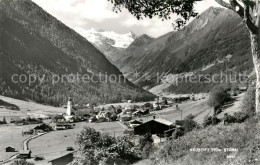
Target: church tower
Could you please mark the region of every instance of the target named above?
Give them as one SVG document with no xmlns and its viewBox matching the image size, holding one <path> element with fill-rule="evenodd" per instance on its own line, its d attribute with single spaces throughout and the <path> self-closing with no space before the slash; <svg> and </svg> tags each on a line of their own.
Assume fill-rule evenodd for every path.
<svg viewBox="0 0 260 165">
<path fill-rule="evenodd" d="M 72 108 L 72 99 L 73 98 L 69 97 L 67 106 L 67 110 L 66 114 L 67 116 L 71 116 Z"/>
</svg>

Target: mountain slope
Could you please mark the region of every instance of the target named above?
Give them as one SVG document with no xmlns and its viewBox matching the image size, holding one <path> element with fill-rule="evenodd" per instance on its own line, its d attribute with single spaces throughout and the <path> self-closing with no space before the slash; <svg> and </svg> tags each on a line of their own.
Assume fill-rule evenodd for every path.
<svg viewBox="0 0 260 165">
<path fill-rule="evenodd" d="M 28 0 L 0 0 L 0 64 L 0 94 L 15 97 L 26 99 L 30 99 L 38 102 L 56 105 L 64 103 L 69 95 L 73 97 L 75 101 L 80 103 L 95 102 L 113 102 L 128 98 L 131 99 L 150 99 L 152 95 L 136 87 L 123 77 L 121 72 L 107 60 L 103 54 L 84 38 L 47 13 L 34 3 Z M 19 81 L 19 75 L 24 75 L 22 80 L 29 77 L 33 75 L 37 76 L 37 81 L 31 84 L 27 81 Z M 110 78 L 112 76 L 111 80 L 118 80 L 106 83 L 106 78 Z M 16 74 L 15 81 L 12 80 Z"/>
<path fill-rule="evenodd" d="M 118 53 L 116 52 L 123 50 L 129 46 L 136 38 L 136 36 L 135 34 L 131 32 L 124 34 L 119 34 L 112 31 L 105 31 L 101 29 L 97 29 L 93 28 L 89 30 L 85 30 L 81 28 L 75 28 L 75 30 L 89 41 L 95 46 L 103 53 L 107 56 L 106 57 L 113 63 L 114 61 L 115 63 L 116 57 L 113 55 Z"/>
<path fill-rule="evenodd" d="M 221 8 L 209 8 L 183 29 L 177 32 L 171 32 L 153 40 L 153 41 L 127 52 L 128 48 L 122 56 L 126 57 L 118 67 L 129 79 L 142 86 L 158 84 L 156 77 L 157 74 L 168 73 L 168 75 L 173 74 L 187 73 L 192 72 L 196 73 L 201 72 L 210 74 L 214 74 L 221 71 L 226 71 L 227 69 L 234 72 L 246 71 L 251 72 L 252 68 L 252 62 L 251 58 L 249 33 L 241 19 L 232 11 Z M 134 72 L 148 73 L 152 80 L 147 80 L 142 77 L 135 77 Z M 224 59 L 229 55 L 231 57 L 229 61 Z M 191 88 L 192 84 L 187 88 Z M 193 87 L 195 89 L 194 84 Z"/>
</svg>

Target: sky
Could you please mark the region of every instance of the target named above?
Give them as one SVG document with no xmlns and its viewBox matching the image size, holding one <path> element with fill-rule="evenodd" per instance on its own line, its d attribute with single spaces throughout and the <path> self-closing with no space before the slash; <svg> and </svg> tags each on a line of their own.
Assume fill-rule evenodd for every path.
<svg viewBox="0 0 260 165">
<path fill-rule="evenodd" d="M 153 37 L 157 37 L 167 33 L 173 30 L 172 24 L 173 20 L 162 21 L 161 19 L 157 18 L 150 19 L 138 20 L 133 16 L 126 10 L 118 14 L 113 12 L 112 9 L 113 5 L 107 0 L 32 0 L 46 11 L 58 19 L 71 28 L 74 29 L 78 27 L 88 30 L 92 28 L 96 28 L 101 29 L 108 31 L 114 31 L 121 34 L 127 33 L 131 31 L 138 35 L 147 34 Z M 214 0 L 205 0 L 198 2 L 195 6 L 195 10 L 199 13 L 201 13 L 211 6 L 220 7 Z"/>
</svg>

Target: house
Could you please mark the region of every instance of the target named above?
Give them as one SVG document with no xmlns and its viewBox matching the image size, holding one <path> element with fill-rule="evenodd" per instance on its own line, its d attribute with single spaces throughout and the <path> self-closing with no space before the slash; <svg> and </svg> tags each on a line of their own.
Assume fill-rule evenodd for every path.
<svg viewBox="0 0 260 165">
<path fill-rule="evenodd" d="M 67 123 L 56 123 L 56 125 L 54 127 L 55 130 L 60 130 L 73 129 L 73 124 Z"/>
<path fill-rule="evenodd" d="M 116 114 L 120 114 L 122 112 L 122 108 L 120 107 L 116 109 Z"/>
<path fill-rule="evenodd" d="M 247 91 L 247 87 L 245 86 L 240 86 L 239 89 L 239 91 L 243 92 Z"/>
<path fill-rule="evenodd" d="M 102 110 L 103 109 L 99 107 L 95 107 L 92 109 L 96 112 L 98 112 Z"/>
<path fill-rule="evenodd" d="M 22 131 L 22 135 L 24 136 L 25 135 L 33 135 L 34 131 L 33 129 L 26 131 Z"/>
<path fill-rule="evenodd" d="M 133 113 L 132 115 L 136 117 L 140 117 L 144 115 L 148 115 L 150 112 L 150 110 L 148 109 L 140 109 L 142 110 L 138 110 L 134 112 Z"/>
<path fill-rule="evenodd" d="M 51 163 L 53 165 L 67 165 L 71 163 L 73 161 L 74 155 L 73 153 L 69 153 L 69 154 L 64 155 L 58 158 L 48 161 L 48 163 Z"/>
<path fill-rule="evenodd" d="M 119 120 L 122 122 L 128 121 L 132 120 L 132 115 L 126 114 L 123 114 L 119 115 Z"/>
<path fill-rule="evenodd" d="M 161 103 L 159 102 L 157 102 L 153 104 L 153 108 L 157 110 L 159 110 L 163 107 L 161 107 Z"/>
<path fill-rule="evenodd" d="M 9 146 L 5 148 L 6 152 L 15 152 L 15 148 L 11 146 Z"/>
<path fill-rule="evenodd" d="M 91 123 L 92 122 L 96 122 L 97 121 L 97 117 L 94 115 L 91 117 L 90 117 L 88 122 Z"/>
<path fill-rule="evenodd" d="M 55 115 L 57 116 L 52 117 L 53 122 L 61 122 L 65 121 L 64 116 L 62 115 Z"/>
<path fill-rule="evenodd" d="M 30 159 L 31 157 L 31 152 L 32 154 L 31 150 L 20 150 L 19 153 L 18 157 L 22 159 Z"/>
<path fill-rule="evenodd" d="M 142 113 L 140 110 L 138 110 L 134 112 L 131 114 L 135 117 L 141 117 Z"/>
<path fill-rule="evenodd" d="M 148 109 L 143 109 L 142 111 L 141 109 L 141 114 L 144 115 L 148 115 L 150 112 L 150 110 Z"/>
<path fill-rule="evenodd" d="M 153 105 L 152 104 L 148 102 L 149 103 L 145 103 L 144 106 L 145 108 L 149 108 Z"/>
<path fill-rule="evenodd" d="M 136 135 L 155 134 L 159 136 L 164 136 L 164 132 L 172 128 L 174 128 L 174 126 L 172 122 L 162 119 L 161 118 L 155 119 L 155 116 L 154 119 L 146 122 L 138 126 L 134 127 L 134 134 Z"/>
<path fill-rule="evenodd" d="M 158 146 L 159 144 L 166 141 L 166 138 L 162 138 L 156 135 L 152 135 L 153 143 Z"/>
<path fill-rule="evenodd" d="M 104 118 L 108 120 L 109 120 L 112 114 L 111 112 L 107 111 L 100 111 L 96 117 L 98 118 L 96 119 Z"/>
<path fill-rule="evenodd" d="M 119 119 L 121 122 L 128 121 L 132 120 L 132 112 L 123 111 L 122 113 L 121 111 L 121 113 L 117 115 Z"/>
<path fill-rule="evenodd" d="M 45 133 L 44 132 L 44 130 L 40 129 L 34 129 L 34 133 L 37 135 Z"/>
<path fill-rule="evenodd" d="M 132 111 L 131 107 L 126 107 L 121 113 L 117 115 L 120 121 L 125 122 L 123 121 L 128 121 L 132 120 Z"/>
<path fill-rule="evenodd" d="M 130 122 L 129 121 L 130 127 L 134 128 L 134 127 L 138 126 L 144 122 L 136 120 L 132 120 Z"/>
</svg>

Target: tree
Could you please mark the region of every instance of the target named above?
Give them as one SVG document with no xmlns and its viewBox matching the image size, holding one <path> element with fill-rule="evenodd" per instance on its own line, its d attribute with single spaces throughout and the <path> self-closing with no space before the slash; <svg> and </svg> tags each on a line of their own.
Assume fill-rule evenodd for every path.
<svg viewBox="0 0 260 165">
<path fill-rule="evenodd" d="M 166 105 L 168 105 L 168 102 L 166 98 L 164 101 L 165 106 Z"/>
<path fill-rule="evenodd" d="M 142 19 L 143 17 L 147 17 L 151 18 L 155 16 L 163 19 L 171 19 L 170 14 L 174 13 L 182 17 L 177 19 L 175 21 L 174 27 L 178 29 L 184 26 L 191 17 L 197 16 L 197 14 L 194 10 L 194 3 L 198 0 L 185 0 L 181 1 L 169 0 L 135 0 L 131 1 L 127 0 L 110 0 L 114 5 L 113 11 L 120 12 L 122 8 L 125 8 L 133 15 L 138 19 Z M 243 20 L 248 29 L 250 34 L 251 44 L 251 51 L 253 59 L 254 67 L 256 74 L 256 94 L 255 105 L 256 113 L 260 112 L 260 49 L 259 45 L 260 35 L 260 5 L 259 0 L 230 0 L 227 2 L 224 0 L 214 0 L 219 4 L 224 7 L 238 14 Z"/>
<path fill-rule="evenodd" d="M 242 101 L 242 111 L 245 113 L 250 117 L 254 116 L 255 114 L 255 89 L 251 87 L 250 87 L 245 94 Z"/>
<path fill-rule="evenodd" d="M 214 108 L 214 112 L 213 116 L 216 116 L 218 113 L 218 111 L 224 103 L 230 100 L 230 96 L 227 90 L 224 86 L 220 85 L 222 86 L 215 86 L 211 91 L 209 96 L 208 105 Z"/>
<path fill-rule="evenodd" d="M 74 165 L 80 164 L 84 161 L 84 164 L 108 164 L 106 165 L 113 164 L 127 164 L 132 163 L 138 160 L 139 160 L 134 150 L 134 144 L 132 143 L 128 137 L 123 137 L 115 138 L 111 136 L 98 132 L 93 128 L 86 127 L 78 134 L 76 143 L 78 144 L 78 151 L 74 161 Z M 115 163 L 119 161 L 120 163 Z"/>
<path fill-rule="evenodd" d="M 194 116 L 190 114 L 191 115 L 186 116 L 183 121 L 185 121 L 183 123 L 184 133 L 190 132 L 191 131 L 199 126 L 196 121 L 194 121 L 195 116 Z"/>
<path fill-rule="evenodd" d="M 143 159 L 147 159 L 152 151 L 153 149 L 153 143 L 154 141 L 151 134 L 147 134 L 143 136 L 139 139 L 139 149 L 141 153 L 141 155 Z"/>
<path fill-rule="evenodd" d="M 4 116 L 3 118 L 3 123 L 6 124 L 7 124 L 6 118 Z"/>
</svg>

